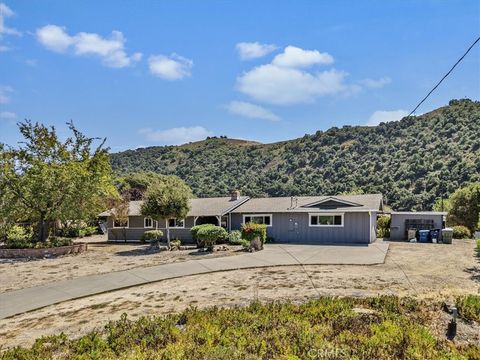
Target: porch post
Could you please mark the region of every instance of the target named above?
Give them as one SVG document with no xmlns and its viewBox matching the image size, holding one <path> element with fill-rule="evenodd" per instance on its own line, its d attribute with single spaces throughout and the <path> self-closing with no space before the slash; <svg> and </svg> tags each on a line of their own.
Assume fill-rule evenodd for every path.
<svg viewBox="0 0 480 360">
<path fill-rule="evenodd" d="M 196 226 L 196 222 L 198 218 L 198 216 L 195 216 L 194 219 L 194 226 Z"/>
</svg>

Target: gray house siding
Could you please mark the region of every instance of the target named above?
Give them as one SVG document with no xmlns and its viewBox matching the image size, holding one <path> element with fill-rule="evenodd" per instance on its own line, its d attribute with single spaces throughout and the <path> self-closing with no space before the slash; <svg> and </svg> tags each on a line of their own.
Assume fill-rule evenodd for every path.
<svg viewBox="0 0 480 360">
<path fill-rule="evenodd" d="M 267 235 L 274 238 L 276 242 L 297 243 L 368 243 L 374 241 L 375 237 L 371 234 L 376 226 L 376 213 L 374 218 L 367 212 L 348 212 L 344 213 L 344 227 L 313 227 L 309 226 L 309 213 L 293 213 L 272 213 L 272 226 L 267 227 Z M 243 213 L 231 213 L 232 230 L 240 229 L 243 222 Z"/>
<path fill-rule="evenodd" d="M 113 228 L 113 217 L 107 217 L 108 236 L 108 240 L 115 241 L 139 241 L 144 233 L 146 231 L 155 229 L 155 223 L 153 228 L 144 228 L 144 216 L 129 216 L 129 224 L 128 228 Z M 190 230 L 194 223 L 194 217 L 187 217 L 185 220 L 185 228 L 170 228 L 170 239 L 179 239 L 186 243 L 193 242 Z M 165 220 L 161 220 L 158 225 L 158 229 L 163 231 L 164 235 L 162 239 L 166 241 L 166 224 Z"/>
<path fill-rule="evenodd" d="M 390 237 L 391 240 L 407 240 L 405 222 L 408 219 L 412 219 L 433 220 L 434 224 L 434 228 L 442 229 L 443 225 L 443 214 L 427 214 L 423 213 L 419 214 L 412 213 L 405 214 L 397 214 L 393 213 L 391 214 Z"/>
</svg>

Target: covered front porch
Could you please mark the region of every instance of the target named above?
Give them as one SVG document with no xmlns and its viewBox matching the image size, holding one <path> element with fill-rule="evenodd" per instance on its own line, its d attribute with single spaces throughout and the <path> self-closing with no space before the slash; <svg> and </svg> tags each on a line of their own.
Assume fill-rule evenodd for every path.
<svg viewBox="0 0 480 360">
<path fill-rule="evenodd" d="M 194 216 L 194 226 L 208 224 L 210 224 L 223 227 L 227 230 L 230 230 L 230 220 L 228 215 L 212 215 L 208 216 Z"/>
</svg>

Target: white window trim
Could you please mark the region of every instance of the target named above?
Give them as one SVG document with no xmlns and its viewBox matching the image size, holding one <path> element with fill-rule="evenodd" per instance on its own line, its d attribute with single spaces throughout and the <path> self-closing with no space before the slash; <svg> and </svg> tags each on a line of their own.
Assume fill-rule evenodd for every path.
<svg viewBox="0 0 480 360">
<path fill-rule="evenodd" d="M 265 226 L 270 227 L 272 227 L 273 223 L 273 218 L 272 214 L 243 214 L 243 223 L 241 224 L 245 224 L 246 223 L 245 220 L 246 217 L 262 217 L 269 216 L 270 218 L 270 224 Z"/>
<path fill-rule="evenodd" d="M 333 227 L 337 228 L 344 227 L 344 213 L 309 213 L 309 217 L 308 221 L 309 223 L 309 227 Z M 341 216 L 341 220 L 342 224 L 340 225 L 321 225 L 323 224 L 312 225 L 311 220 L 312 216 Z"/>
<path fill-rule="evenodd" d="M 115 226 L 115 219 L 113 219 L 112 224 L 114 229 L 115 228 L 129 228 L 129 217 L 127 217 L 127 226 L 123 227 L 125 226 Z"/>
<path fill-rule="evenodd" d="M 185 229 L 185 225 L 186 221 L 184 217 L 184 219 L 178 219 L 170 218 L 172 219 L 168 219 L 167 222 L 171 220 L 183 220 L 183 226 L 172 226 L 174 227 L 170 226 L 167 228 L 171 229 Z M 168 225 L 168 224 L 169 223 L 165 224 Z"/>
<path fill-rule="evenodd" d="M 153 221 L 154 221 L 153 219 L 149 217 L 145 217 L 144 220 L 144 228 L 153 228 Z M 151 226 L 146 226 L 146 221 L 149 220 L 151 221 Z"/>
</svg>

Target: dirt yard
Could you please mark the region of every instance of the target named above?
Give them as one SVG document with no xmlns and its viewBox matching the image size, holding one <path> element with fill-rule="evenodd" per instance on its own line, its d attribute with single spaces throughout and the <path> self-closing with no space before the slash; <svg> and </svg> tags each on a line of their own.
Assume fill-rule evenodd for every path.
<svg viewBox="0 0 480 360">
<path fill-rule="evenodd" d="M 146 251 L 149 245 L 144 245 L 132 243 L 106 243 L 106 236 L 100 235 L 78 240 L 89 243 L 87 252 L 75 255 L 71 255 L 55 258 L 32 260 L 18 260 L 0 259 L 0 292 L 3 292 L 45 284 L 56 281 L 70 279 L 81 276 L 105 273 L 129 269 L 137 267 L 150 266 L 174 262 L 223 256 L 229 256 L 243 253 L 240 246 L 228 246 L 229 250 L 210 253 L 199 253 L 196 249 L 168 252 L 164 251 L 152 253 Z"/>
<path fill-rule="evenodd" d="M 5 346 L 28 345 L 38 336 L 63 332 L 68 335 L 75 336 L 103 326 L 109 319 L 118 319 L 124 311 L 131 319 L 144 315 L 162 314 L 182 310 L 189 306 L 235 306 L 244 305 L 256 299 L 263 301 L 300 301 L 324 295 L 345 296 L 371 296 L 379 294 L 392 294 L 434 301 L 452 301 L 457 295 L 480 292 L 480 259 L 476 257 L 473 241 L 455 241 L 453 245 L 397 243 L 392 243 L 384 264 L 369 266 L 348 265 L 344 266 L 323 265 L 278 267 L 214 273 L 164 281 L 71 301 L 7 319 L 0 320 L 0 336 Z M 480 344 L 480 331 L 470 331 L 469 340 Z"/>
</svg>

